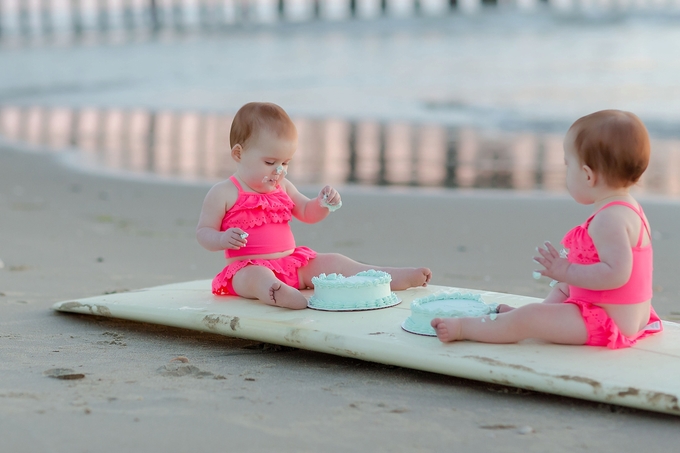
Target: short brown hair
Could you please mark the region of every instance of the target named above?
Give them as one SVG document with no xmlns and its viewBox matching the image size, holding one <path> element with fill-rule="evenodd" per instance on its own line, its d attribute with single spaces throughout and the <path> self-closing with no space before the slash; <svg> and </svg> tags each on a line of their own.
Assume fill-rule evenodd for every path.
<svg viewBox="0 0 680 453">
<path fill-rule="evenodd" d="M 632 113 L 618 110 L 602 110 L 583 117 L 574 122 L 569 131 L 574 134 L 574 145 L 580 161 L 591 168 L 595 172 L 603 176 L 606 182 L 613 187 L 627 187 L 636 183 L 647 168 L 650 155 L 650 142 L 647 129 L 639 118 Z"/>
<path fill-rule="evenodd" d="M 230 136 L 230 147 L 234 147 L 237 144 L 244 146 L 249 139 L 258 133 L 264 128 L 278 135 L 282 135 L 296 130 L 292 121 L 285 111 L 278 105 L 271 103 L 252 102 L 242 106 L 236 114 L 231 125 Z"/>
</svg>

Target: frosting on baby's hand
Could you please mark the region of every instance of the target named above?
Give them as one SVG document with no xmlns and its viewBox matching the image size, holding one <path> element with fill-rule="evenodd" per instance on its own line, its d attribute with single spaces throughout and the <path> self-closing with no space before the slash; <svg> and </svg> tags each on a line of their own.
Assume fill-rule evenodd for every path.
<svg viewBox="0 0 680 453">
<path fill-rule="evenodd" d="M 563 259 L 567 259 L 568 257 L 568 250 L 563 248 L 562 248 L 559 253 L 559 257 Z M 537 271 L 533 271 L 532 275 L 534 279 L 539 280 L 542 276 L 541 272 Z M 555 287 L 559 282 L 559 281 L 552 279 L 549 285 L 551 287 Z M 538 264 L 541 264 L 536 260 L 534 259 L 533 261 Z M 546 244 L 549 244 L 549 241 L 546 241 Z M 538 246 L 536 250 L 538 251 Z"/>
<path fill-rule="evenodd" d="M 324 194 L 323 198 L 320 199 L 320 205 L 323 207 L 328 208 L 330 212 L 333 212 L 342 207 L 342 201 L 340 201 L 336 204 L 333 205 L 328 202 L 328 194 Z"/>
<path fill-rule="evenodd" d="M 532 274 L 533 278 L 539 281 L 542 276 L 541 272 L 535 271 Z M 552 280 L 549 285 L 551 287 L 552 287 L 556 286 L 559 282 L 556 280 Z"/>
</svg>

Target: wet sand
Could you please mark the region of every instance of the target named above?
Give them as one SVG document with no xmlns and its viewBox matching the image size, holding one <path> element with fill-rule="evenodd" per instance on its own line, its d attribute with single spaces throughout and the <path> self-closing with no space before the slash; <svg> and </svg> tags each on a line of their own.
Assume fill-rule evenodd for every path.
<svg viewBox="0 0 680 453">
<path fill-rule="evenodd" d="M 18 152 L 5 148 L 0 151 L 0 335 L 0 435 L 5 452 L 65 451 L 284 451 L 542 451 L 624 451 L 674 449 L 680 439 L 679 418 L 304 351 L 171 328 L 98 317 L 55 313 L 49 308 L 56 301 L 211 277 L 224 265 L 220 254 L 204 251 L 195 240 L 194 227 L 207 185 L 182 185 L 97 176 L 66 167 L 49 155 Z M 548 282 L 531 279 L 533 248 L 546 238 L 557 243 L 566 230 L 583 219 L 589 211 L 563 196 L 493 192 L 461 192 L 438 190 L 364 189 L 342 188 L 343 208 L 318 225 L 293 224 L 298 243 L 322 251 L 338 251 L 365 262 L 394 266 L 427 265 L 435 272 L 432 283 L 540 296 L 548 292 Z M 664 319 L 680 319 L 680 284 L 678 280 L 680 203 L 643 198 L 655 239 L 655 308 Z M 55 379 L 56 369 L 66 369 L 75 379 Z"/>
</svg>

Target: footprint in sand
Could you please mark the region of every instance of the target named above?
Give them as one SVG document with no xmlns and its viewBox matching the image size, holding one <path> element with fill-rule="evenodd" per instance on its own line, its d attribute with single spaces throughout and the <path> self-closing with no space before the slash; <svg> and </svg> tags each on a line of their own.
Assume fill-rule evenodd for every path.
<svg viewBox="0 0 680 453">
<path fill-rule="evenodd" d="M 188 359 L 182 357 L 180 358 L 174 359 L 169 363 L 160 367 L 156 371 L 160 374 L 169 377 L 174 377 L 191 376 L 197 378 L 227 379 L 221 375 L 216 375 L 210 372 L 201 370 L 197 367 L 188 363 Z"/>
</svg>

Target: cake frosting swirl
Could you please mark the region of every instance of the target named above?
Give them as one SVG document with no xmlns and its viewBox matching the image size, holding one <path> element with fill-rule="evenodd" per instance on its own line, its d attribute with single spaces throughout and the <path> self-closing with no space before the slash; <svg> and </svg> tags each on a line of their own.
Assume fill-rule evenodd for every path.
<svg viewBox="0 0 680 453">
<path fill-rule="evenodd" d="M 308 307 L 324 310 L 361 310 L 382 308 L 399 304 L 399 298 L 390 290 L 391 275 L 385 272 L 371 269 L 349 277 L 334 273 L 327 275 L 323 273 L 311 279 L 314 286 L 314 295 L 309 299 Z"/>
<path fill-rule="evenodd" d="M 488 315 L 495 316 L 498 304 L 488 304 L 483 301 L 481 295 L 468 292 L 452 291 L 444 291 L 424 297 L 416 299 L 411 303 L 411 315 L 402 323 L 402 328 L 407 331 L 423 335 L 435 336 L 436 332 L 430 325 L 431 320 L 435 318 L 466 317 L 474 317 Z"/>
</svg>

